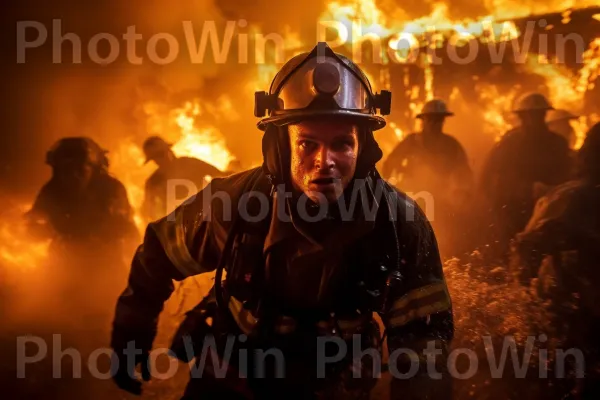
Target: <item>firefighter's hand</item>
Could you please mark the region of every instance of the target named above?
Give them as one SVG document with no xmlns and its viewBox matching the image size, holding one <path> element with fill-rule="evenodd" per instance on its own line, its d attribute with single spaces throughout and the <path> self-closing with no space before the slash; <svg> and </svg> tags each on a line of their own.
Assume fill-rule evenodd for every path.
<svg viewBox="0 0 600 400">
<path fill-rule="evenodd" d="M 116 371 L 113 375 L 113 380 L 119 388 L 136 395 L 141 395 L 142 391 L 142 381 L 136 378 L 135 370 L 138 365 L 140 366 L 140 370 L 143 381 L 149 381 L 151 377 L 150 369 L 149 356 L 148 352 L 133 356 L 133 355 L 118 354 L 115 352 L 113 354 Z"/>
</svg>

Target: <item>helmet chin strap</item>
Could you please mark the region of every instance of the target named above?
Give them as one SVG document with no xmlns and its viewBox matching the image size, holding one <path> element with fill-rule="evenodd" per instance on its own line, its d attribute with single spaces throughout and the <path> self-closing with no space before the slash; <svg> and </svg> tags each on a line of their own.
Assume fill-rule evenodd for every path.
<svg viewBox="0 0 600 400">
<path fill-rule="evenodd" d="M 287 156 L 289 160 L 289 146 L 285 146 L 282 142 L 285 138 L 287 131 L 287 127 L 279 127 L 273 124 L 269 124 L 265 131 L 262 141 L 263 164 L 262 168 L 273 187 L 283 184 L 287 185 L 285 166 L 290 164 L 284 163 L 284 157 Z"/>
<path fill-rule="evenodd" d="M 360 134 L 362 138 L 361 148 L 359 149 L 359 153 L 354 179 L 364 179 L 375 170 L 375 166 L 378 161 L 382 159 L 383 153 L 379 146 L 375 140 L 372 130 L 361 126 L 360 130 L 361 130 Z"/>
</svg>

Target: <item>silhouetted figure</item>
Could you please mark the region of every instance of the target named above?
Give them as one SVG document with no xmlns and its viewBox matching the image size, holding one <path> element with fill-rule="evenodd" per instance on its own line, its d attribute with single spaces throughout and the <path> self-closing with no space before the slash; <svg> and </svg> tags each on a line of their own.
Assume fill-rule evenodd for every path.
<svg viewBox="0 0 600 400">
<path fill-rule="evenodd" d="M 454 255 L 466 249 L 467 243 L 466 213 L 473 193 L 473 177 L 466 153 L 461 144 L 451 135 L 444 133 L 443 129 L 446 118 L 453 115 L 442 100 L 434 99 L 425 104 L 421 113 L 416 116 L 422 120 L 422 132 L 410 134 L 395 148 L 386 161 L 383 168 L 383 175 L 402 190 L 412 195 L 426 210 L 439 236 L 442 252 Z M 424 204 L 432 198 L 433 204 Z M 429 211 L 433 207 L 433 216 Z"/>
<path fill-rule="evenodd" d="M 41 189 L 32 208 L 26 215 L 32 233 L 37 236 L 53 238 L 68 242 L 97 242 L 105 245 L 127 239 L 132 239 L 139 236 L 133 220 L 133 212 L 128 199 L 126 190 L 122 183 L 108 174 L 108 161 L 105 151 L 92 139 L 84 137 L 68 137 L 58 141 L 47 154 L 46 163 L 52 167 L 52 177 Z"/>
<path fill-rule="evenodd" d="M 481 188 L 491 206 L 490 211 L 494 222 L 492 228 L 498 255 L 505 254 L 510 239 L 524 228 L 532 213 L 536 198 L 535 193 L 535 184 L 554 185 L 564 182 L 572 176 L 572 161 L 568 144 L 565 138 L 549 130 L 545 121 L 546 113 L 553 108 L 543 95 L 536 93 L 521 96 L 514 110 L 521 122 L 520 126 L 506 133 L 491 151 L 484 166 L 481 179 Z"/>
<path fill-rule="evenodd" d="M 145 218 L 150 221 L 156 220 L 168 214 L 178 206 L 181 201 L 174 201 L 194 195 L 205 187 L 211 178 L 223 176 L 225 174 L 215 167 L 199 159 L 188 157 L 177 157 L 171 149 L 172 145 L 159 136 L 152 136 L 145 141 L 143 147 L 147 162 L 154 161 L 159 168 L 146 180 L 143 208 Z"/>
<path fill-rule="evenodd" d="M 596 124 L 588 133 L 585 141 L 577 156 L 577 178 L 555 187 L 537 202 L 534 213 L 524 230 L 516 236 L 512 249 L 511 266 L 519 280 L 526 286 L 533 285 L 543 300 L 551 300 L 551 310 L 557 315 L 553 325 L 560 329 L 556 334 L 566 341 L 561 348 L 574 347 L 583 351 L 586 357 L 587 378 L 584 390 L 587 397 L 600 394 L 598 367 L 600 347 L 597 340 L 600 334 L 600 271 L 597 264 L 600 259 L 600 124 Z"/>
</svg>

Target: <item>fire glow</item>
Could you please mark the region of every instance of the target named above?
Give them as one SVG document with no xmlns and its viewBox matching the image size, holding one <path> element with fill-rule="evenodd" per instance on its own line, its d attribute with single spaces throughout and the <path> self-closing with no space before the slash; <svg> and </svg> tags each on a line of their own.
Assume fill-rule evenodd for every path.
<svg viewBox="0 0 600 400">
<path fill-rule="evenodd" d="M 570 9 L 578 9 L 597 4 L 597 0 L 576 1 L 558 0 L 532 6 L 509 0 L 495 2 L 488 14 L 475 18 L 455 19 L 450 16 L 448 5 L 440 2 L 432 4 L 432 12 L 414 19 L 394 2 L 369 0 L 349 1 L 330 1 L 318 21 L 335 21 L 343 25 L 356 41 L 347 49 L 351 51 L 374 37 L 385 38 L 400 57 L 409 57 L 411 50 L 424 45 L 436 48 L 453 37 L 462 40 L 451 44 L 459 48 L 463 40 L 477 39 L 482 43 L 494 43 L 510 41 L 522 35 L 513 20 L 537 13 L 562 12 L 562 24 L 571 24 L 572 16 Z M 224 94 L 209 101 L 193 95 L 178 104 L 150 102 L 141 104 L 146 120 L 145 133 L 160 135 L 172 143 L 175 155 L 197 157 L 224 171 L 235 156 L 228 146 L 219 124 L 220 120 L 240 118 L 238 102 L 250 102 L 253 91 L 266 89 L 281 65 L 274 62 L 257 64 L 253 77 L 244 83 L 249 92 L 249 96 L 239 96 L 235 93 Z M 551 63 L 540 63 L 539 55 L 530 53 L 523 67 L 527 72 L 542 78 L 546 84 L 550 101 L 558 108 L 566 108 L 583 117 L 573 122 L 577 135 L 577 148 L 582 144 L 587 128 L 599 118 L 596 114 L 585 115 L 581 112 L 586 93 L 594 88 L 600 69 L 600 36 L 591 42 L 583 54 L 580 69 L 576 71 Z M 142 230 L 148 221 L 143 221 L 139 212 L 144 197 L 144 182 L 152 172 L 153 164 L 143 165 L 144 157 L 141 147 L 143 137 L 125 136 L 118 143 L 109 147 L 112 173 L 125 184 L 134 210 L 137 226 Z M 493 82 L 479 79 L 474 82 L 478 99 L 470 99 L 480 104 L 485 133 L 498 141 L 507 130 L 515 127 L 509 117 L 511 108 L 520 88 L 505 90 Z M 6 264 L 32 265 L 36 263 L 25 255 L 38 259 L 45 256 L 46 244 L 31 242 L 17 225 L 5 223 L 0 228 L 4 243 L 0 253 L 0 257 Z M 440 83 L 435 81 L 434 66 L 428 54 L 422 54 L 415 65 L 423 70 L 422 82 L 405 82 L 405 95 L 410 100 L 405 113 L 412 118 L 419 112 L 424 102 L 438 96 Z M 366 69 L 374 87 L 389 89 L 391 70 L 386 58 L 378 71 Z M 296 53 L 313 47 L 314 43 L 302 42 L 300 34 L 285 26 L 285 50 Z M 414 127 L 396 120 L 392 114 L 389 125 L 395 141 L 400 141 Z M 453 82 L 451 102 L 467 102 L 460 89 L 473 82 Z M 260 32 L 258 25 L 250 25 L 250 31 Z M 204 120 L 206 115 L 211 115 L 211 122 Z M 279 57 L 265 57 L 271 61 Z"/>
</svg>

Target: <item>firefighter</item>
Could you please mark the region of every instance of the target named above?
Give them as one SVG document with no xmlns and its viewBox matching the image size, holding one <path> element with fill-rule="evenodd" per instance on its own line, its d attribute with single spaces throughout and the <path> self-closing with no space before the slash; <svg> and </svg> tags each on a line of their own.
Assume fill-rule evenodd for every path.
<svg viewBox="0 0 600 400">
<path fill-rule="evenodd" d="M 52 169 L 52 176 L 40 191 L 32 207 L 26 214 L 26 222 L 32 235 L 38 238 L 51 240 L 49 251 L 51 255 L 49 267 L 39 271 L 38 278 L 50 283 L 44 293 L 49 302 L 57 301 L 63 315 L 82 320 L 93 330 L 109 317 L 104 308 L 97 306 L 119 295 L 111 288 L 126 277 L 122 257 L 139 243 L 140 237 L 133 219 L 133 211 L 122 183 L 108 173 L 109 163 L 106 152 L 92 139 L 85 137 L 66 137 L 56 142 L 46 155 L 46 162 Z"/>
<path fill-rule="evenodd" d="M 134 379 L 130 367 L 139 362 L 146 380 L 153 372 L 147 362 L 156 331 L 156 322 L 164 302 L 173 291 L 172 280 L 215 271 L 215 284 L 212 292 L 184 323 L 171 348 L 180 359 L 188 361 L 195 357 L 203 377 L 190 379 L 183 398 L 325 398 L 366 399 L 377 380 L 373 357 L 365 356 L 361 368 L 355 369 L 353 346 L 378 352 L 381 348 L 382 335 L 372 315 L 379 312 L 386 330 L 389 352 L 401 348 L 414 350 L 419 358 L 397 357 L 397 370 L 404 374 L 416 361 L 418 368 L 411 380 L 393 379 L 392 398 L 447 398 L 451 393 L 446 362 L 448 345 L 453 335 L 452 307 L 433 230 L 418 205 L 381 179 L 374 166 L 383 155 L 372 133 L 384 127 L 391 100 L 391 92 L 373 93 L 368 79 L 357 65 L 320 42 L 311 52 L 300 54 L 287 62 L 272 81 L 270 92 L 256 93 L 255 116 L 263 117 L 257 125 L 263 132 L 263 166 L 211 182 L 202 192 L 186 201 L 169 216 L 149 224 L 143 244 L 133 259 L 128 286 L 117 302 L 111 343 L 121 366 L 127 366 L 126 347 L 131 341 L 140 354 L 129 366 L 120 368 L 114 379 L 121 388 L 140 394 L 142 382 Z M 225 379 L 209 360 L 202 368 L 202 345 L 213 342 L 217 351 L 208 358 L 228 361 Z M 434 366 L 444 379 L 430 379 L 423 350 L 428 344 L 440 351 Z M 274 359 L 255 369 L 262 350 L 282 354 L 284 369 Z M 336 361 L 317 368 L 322 357 L 334 357 Z M 194 353 L 181 344 L 185 338 L 192 338 Z M 346 343 L 348 352 L 336 353 Z"/>
<path fill-rule="evenodd" d="M 586 356 L 587 385 L 584 390 L 592 399 L 599 393 L 598 373 L 593 370 L 600 365 L 599 349 L 596 339 L 600 333 L 600 297 L 597 289 L 600 284 L 600 274 L 596 264 L 600 256 L 600 164 L 600 123 L 591 128 L 577 156 L 577 177 L 554 188 L 537 202 L 533 215 L 524 230 L 516 236 L 511 253 L 511 266 L 519 281 L 526 286 L 533 285 L 542 299 L 551 301 L 551 309 L 556 316 L 553 326 L 565 329 L 557 332 L 565 342 L 563 348 L 572 347 L 582 350 Z"/>
<path fill-rule="evenodd" d="M 418 198 L 425 198 L 422 194 L 431 194 L 434 201 L 433 218 L 429 215 L 440 238 L 444 252 L 457 254 L 466 243 L 464 223 L 456 223 L 465 215 L 464 205 L 471 200 L 473 185 L 473 177 L 466 153 L 461 144 L 452 136 L 445 133 L 443 129 L 446 118 L 455 114 L 448 110 L 446 103 L 438 98 L 425 103 L 423 109 L 417 116 L 422 122 L 422 132 L 408 135 L 390 154 L 383 167 L 383 175 L 395 182 L 396 186 Z M 460 232 L 456 231 L 456 226 L 460 226 Z"/>
<path fill-rule="evenodd" d="M 540 183 L 544 185 L 557 185 L 569 179 L 572 173 L 572 161 L 568 144 L 565 138 L 549 130 L 545 120 L 548 111 L 553 109 L 550 103 L 541 93 L 528 93 L 520 97 L 513 111 L 521 121 L 520 126 L 506 133 L 490 152 L 483 168 L 481 179 L 481 188 L 490 205 L 490 210 L 496 229 L 494 233 L 497 246 L 495 250 L 497 256 L 505 256 L 510 239 L 517 233 L 523 230 L 532 213 L 536 198 L 536 185 Z"/>
<path fill-rule="evenodd" d="M 41 189 L 31 209 L 26 215 L 31 232 L 38 237 L 52 237 L 64 242 L 101 243 L 107 244 L 119 242 L 125 239 L 138 240 L 137 229 L 133 221 L 133 214 L 124 185 L 108 173 L 109 163 L 106 152 L 92 139 L 85 137 L 68 137 L 59 140 L 47 153 L 46 162 L 52 169 L 52 177 Z"/>
<path fill-rule="evenodd" d="M 184 199 L 205 187 L 208 180 L 215 177 L 219 177 L 224 174 L 215 167 L 198 159 L 190 157 L 177 157 L 172 150 L 172 145 L 159 136 L 151 136 L 144 141 L 143 148 L 146 157 L 145 164 L 152 161 L 159 167 L 147 180 L 145 186 L 145 193 L 143 205 L 144 215 L 148 221 L 154 221 L 166 215 L 179 204 L 168 204 L 171 200 Z"/>
</svg>

